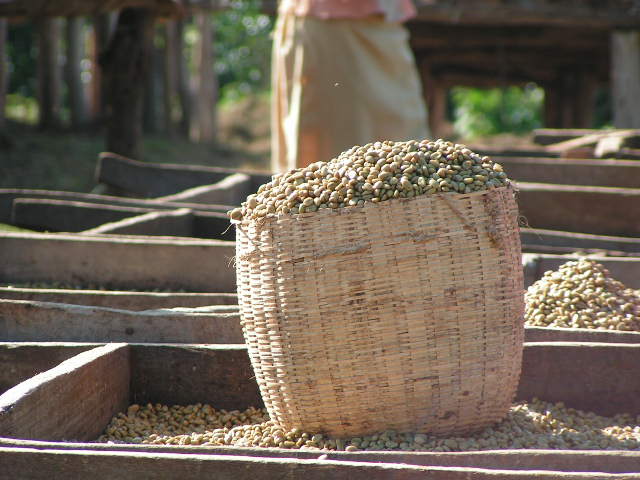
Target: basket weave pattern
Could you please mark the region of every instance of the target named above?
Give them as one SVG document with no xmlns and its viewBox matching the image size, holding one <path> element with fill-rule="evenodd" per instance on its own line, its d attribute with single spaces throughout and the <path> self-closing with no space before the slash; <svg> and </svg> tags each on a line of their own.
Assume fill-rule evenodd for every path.
<svg viewBox="0 0 640 480">
<path fill-rule="evenodd" d="M 472 431 L 500 420 L 507 412 L 514 397 L 520 373 L 523 337 L 523 279 L 516 203 L 512 187 L 462 195 L 453 193 L 422 196 L 336 210 L 322 210 L 308 214 L 244 221 L 237 225 L 236 263 L 239 301 L 245 339 L 261 393 L 271 418 L 284 427 L 341 436 L 366 434 L 387 429 L 450 434 Z"/>
</svg>

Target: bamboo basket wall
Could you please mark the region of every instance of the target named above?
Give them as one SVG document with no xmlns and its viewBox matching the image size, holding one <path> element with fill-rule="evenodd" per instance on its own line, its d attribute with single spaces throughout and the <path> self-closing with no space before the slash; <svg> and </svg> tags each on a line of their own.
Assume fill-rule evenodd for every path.
<svg viewBox="0 0 640 480">
<path fill-rule="evenodd" d="M 286 215 L 259 220 L 244 220 L 236 225 L 236 270 L 243 331 L 263 400 L 272 418 L 285 427 L 324 432 L 335 436 L 364 434 L 389 429 L 438 433 L 459 433 L 478 429 L 503 418 L 513 400 L 520 375 L 523 338 L 523 281 L 517 207 L 511 186 L 468 194 L 436 194 L 292 216 Z"/>
</svg>

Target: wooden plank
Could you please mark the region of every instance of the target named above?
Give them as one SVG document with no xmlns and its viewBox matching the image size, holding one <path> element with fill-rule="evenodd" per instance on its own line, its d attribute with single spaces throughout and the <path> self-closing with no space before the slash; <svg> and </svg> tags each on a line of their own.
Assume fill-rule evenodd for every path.
<svg viewBox="0 0 640 480">
<path fill-rule="evenodd" d="M 640 238 L 622 237 L 615 236 L 597 235 L 531 228 L 521 228 L 520 235 L 522 244 L 530 244 L 545 245 L 551 247 L 563 247 L 572 248 L 575 250 L 600 250 L 624 252 L 629 254 L 640 253 Z"/>
<path fill-rule="evenodd" d="M 600 186 L 626 188 L 640 188 L 640 162 L 629 160 L 564 159 L 552 158 L 503 157 L 497 160 L 504 167 L 510 178 L 518 182 L 525 182 L 591 186 Z"/>
<path fill-rule="evenodd" d="M 614 158 L 640 160 L 640 149 L 628 148 L 622 148 L 615 154 Z"/>
<path fill-rule="evenodd" d="M 626 285 L 628 288 L 640 289 L 640 257 L 609 257 L 589 256 L 589 258 L 601 264 L 608 269 L 612 277 Z M 557 270 L 560 266 L 569 261 L 573 261 L 579 258 L 584 258 L 576 255 L 565 255 L 531 254 L 526 253 L 522 255 L 522 261 L 525 274 L 525 288 L 542 277 L 545 272 L 551 270 Z"/>
<path fill-rule="evenodd" d="M 178 404 L 209 403 L 217 408 L 228 409 L 242 409 L 252 406 L 259 407 L 263 406 L 245 345 L 131 345 L 132 378 L 131 383 L 131 400 L 136 403 L 143 404 L 148 402 L 168 404 Z"/>
<path fill-rule="evenodd" d="M 577 138 L 602 132 L 602 129 L 565 129 L 543 128 L 533 130 L 533 142 L 539 145 L 545 146 Z"/>
<path fill-rule="evenodd" d="M 634 415 L 640 414 L 640 376 L 634 374 L 640 367 L 640 344 L 623 344 L 556 342 L 546 343 L 526 343 L 523 355 L 523 371 L 516 398 L 520 400 L 528 400 L 536 397 L 552 402 L 563 402 L 570 407 L 609 416 L 624 412 Z"/>
<path fill-rule="evenodd" d="M 167 309 L 136 312 L 100 307 L 72 305 L 55 303 L 14 300 L 0 300 L 0 341 L 110 342 L 179 343 L 244 343 L 237 307 L 208 307 L 204 309 Z"/>
<path fill-rule="evenodd" d="M 621 130 L 604 130 L 598 133 L 595 133 L 553 144 L 546 147 L 547 151 L 556 153 L 563 152 L 583 147 L 594 145 L 600 141 L 607 138 L 628 138 L 640 136 L 640 130 L 635 129 L 623 129 Z"/>
<path fill-rule="evenodd" d="M 160 237 L 46 234 L 2 233 L 0 237 L 0 283 L 44 282 L 74 285 L 98 285 L 113 290 L 184 290 L 192 292 L 236 292 L 235 273 L 232 260 L 235 255 L 234 243 L 214 240 L 183 239 Z"/>
<path fill-rule="evenodd" d="M 513 470 L 532 470 L 562 472 L 577 472 L 632 473 L 640 471 L 640 451 L 605 451 L 601 450 L 583 451 L 530 449 L 532 450 L 502 450 L 459 452 L 412 452 L 390 451 L 363 451 L 353 452 L 331 451 L 322 452 L 327 460 L 432 466 L 477 468 Z M 143 452 L 156 455 L 167 453 L 198 454 L 276 458 L 318 459 L 318 451 L 313 451 L 238 447 L 182 446 L 160 445 L 78 443 L 6 439 L 0 438 L 0 447 L 19 448 L 67 450 L 88 450 L 87 455 L 94 451 L 105 452 L 113 451 L 128 452 Z"/>
<path fill-rule="evenodd" d="M 529 228 L 568 231 L 601 235 L 640 237 L 640 188 L 624 188 L 589 186 L 557 185 L 538 183 L 519 182 L 517 198 L 521 215 Z"/>
<path fill-rule="evenodd" d="M 41 372 L 52 368 L 63 361 L 83 351 L 94 347 L 90 344 L 50 343 L 48 344 L 23 342 L 25 343 L 0 343 L 0 380 L 0 394 L 21 382 Z"/>
<path fill-rule="evenodd" d="M 237 293 L 217 293 L 219 294 L 173 292 L 169 293 L 93 290 L 49 289 L 5 287 L 0 287 L 0 299 L 61 303 L 79 305 L 85 305 L 135 311 L 149 310 L 178 307 L 201 307 L 215 305 L 222 305 L 237 306 Z"/>
<path fill-rule="evenodd" d="M 623 343 L 640 344 L 640 332 L 611 331 L 605 330 L 594 330 L 578 328 L 559 328 L 535 327 L 525 326 L 525 342 L 589 342 L 612 343 Z"/>
<path fill-rule="evenodd" d="M 82 231 L 83 234 L 113 234 L 136 235 L 167 236 L 179 236 L 186 237 L 193 236 L 193 212 L 189 209 L 174 210 L 159 212 L 151 212 L 127 218 L 117 221 L 101 224 L 97 227 Z"/>
<path fill-rule="evenodd" d="M 0 396 L 0 435 L 12 438 L 58 440 L 66 439 L 89 440 L 95 439 L 103 430 L 113 415 L 126 408 L 129 398 L 129 350 L 125 344 L 113 344 L 100 347 L 78 354 L 56 366 L 17 385 Z"/>
<path fill-rule="evenodd" d="M 155 211 L 151 209 L 113 205 L 95 204 L 82 202 L 45 199 L 18 198 L 13 201 L 13 208 L 11 218 L 11 224 L 26 228 L 45 231 L 64 232 L 78 232 L 94 228 L 104 224 L 118 221 L 131 217 Z"/>
<path fill-rule="evenodd" d="M 180 202 L 205 203 L 227 205 L 240 205 L 246 198 L 250 194 L 256 192 L 252 188 L 253 182 L 249 175 L 241 173 L 237 173 L 231 175 L 212 185 L 205 185 L 188 189 L 182 192 L 167 196 L 155 198 L 159 201 Z"/>
<path fill-rule="evenodd" d="M 187 455 L 169 453 L 161 455 L 132 452 L 98 452 L 26 449 L 22 448 L 0 448 L 0 459 L 6 467 L 8 478 L 19 478 L 23 474 L 32 479 L 71 478 L 90 477 L 97 480 L 115 478 L 128 479 L 151 478 L 165 478 L 169 471 L 172 478 L 178 477 L 182 479 L 214 478 L 218 480 L 270 480 L 276 478 L 304 478 L 308 480 L 323 480 L 329 478 L 337 480 L 372 480 L 393 478 L 399 480 L 427 479 L 432 480 L 526 480 L 543 479 L 575 480 L 620 478 L 616 475 L 525 470 L 519 471 L 469 468 L 461 467 L 438 467 L 395 464 L 325 460 L 302 460 L 290 458 L 264 458 L 245 456 L 227 456 L 191 454 Z M 628 474 L 623 477 L 630 480 L 640 478 L 640 474 Z"/>
<path fill-rule="evenodd" d="M 83 202 L 93 204 L 111 205 L 125 207 L 130 207 L 155 210 L 173 210 L 183 208 L 188 208 L 195 211 L 214 212 L 226 213 L 233 206 L 217 205 L 197 204 L 177 202 L 161 202 L 153 200 L 148 200 L 113 196 L 72 192 L 29 189 L 0 189 L 0 222 L 8 224 L 11 220 L 11 214 L 14 200 L 20 198 L 47 199 L 74 202 Z"/>
<path fill-rule="evenodd" d="M 158 197 L 172 195 L 190 188 L 206 185 L 214 184 L 235 173 L 245 173 L 251 177 L 251 191 L 256 191 L 261 184 L 270 181 L 270 175 L 254 172 L 238 172 L 234 170 L 214 167 L 195 165 L 165 164 L 141 162 L 106 152 L 101 154 L 98 159 L 96 175 L 98 181 L 125 191 L 148 197 Z"/>
<path fill-rule="evenodd" d="M 637 256 L 638 252 L 629 252 L 610 250 L 585 248 L 553 246 L 536 244 L 522 243 L 521 249 L 523 253 L 561 255 L 569 255 L 578 253 L 582 255 L 597 255 L 611 257 L 622 257 Z"/>
</svg>

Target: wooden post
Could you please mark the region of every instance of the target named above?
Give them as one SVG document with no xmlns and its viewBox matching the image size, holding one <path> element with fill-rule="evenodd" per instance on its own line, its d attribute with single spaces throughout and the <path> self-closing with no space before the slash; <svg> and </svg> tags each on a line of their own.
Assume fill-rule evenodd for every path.
<svg viewBox="0 0 640 480">
<path fill-rule="evenodd" d="M 199 142 L 206 142 L 214 140 L 216 135 L 216 124 L 215 114 L 217 99 L 217 79 L 213 67 L 214 62 L 213 39 L 213 25 L 211 16 L 209 12 L 195 14 L 196 23 L 199 33 L 199 38 L 196 50 L 196 67 L 197 71 L 196 84 L 197 100 L 194 105 L 196 111 L 197 121 L 191 130 L 191 139 Z"/>
<path fill-rule="evenodd" d="M 40 114 L 39 123 L 40 128 L 46 129 L 60 126 L 61 72 L 58 62 L 59 58 L 60 23 L 59 19 L 44 18 L 37 20 L 38 36 L 38 98 Z"/>
<path fill-rule="evenodd" d="M 562 96 L 561 89 L 558 81 L 546 84 L 543 86 L 544 90 L 544 126 L 547 128 L 559 128 L 562 126 L 561 113 L 561 106 Z"/>
<path fill-rule="evenodd" d="M 611 76 L 614 125 L 618 128 L 640 128 L 640 31 L 614 31 L 611 35 Z"/>
<path fill-rule="evenodd" d="M 447 90 L 431 73 L 429 62 L 425 59 L 421 59 L 418 63 L 420 66 L 420 73 L 423 90 L 423 94 L 428 110 L 428 119 L 429 129 L 432 137 L 435 138 L 445 135 L 447 130 L 446 108 Z"/>
<path fill-rule="evenodd" d="M 5 127 L 5 120 L 6 96 L 8 88 L 8 62 L 6 50 L 8 31 L 8 23 L 6 19 L 0 17 L 0 131 Z"/>
<path fill-rule="evenodd" d="M 189 80 L 189 73 L 187 63 L 187 58 L 184 39 L 185 20 L 181 18 L 175 21 L 175 36 L 176 46 L 175 50 L 178 76 L 177 77 L 177 86 L 181 110 L 180 131 L 185 136 L 189 136 L 190 127 L 192 120 L 192 99 L 191 88 Z"/>
<path fill-rule="evenodd" d="M 593 128 L 594 117 L 595 113 L 595 99 L 597 88 L 597 78 L 594 73 L 586 71 L 582 71 L 578 73 L 578 87 L 573 95 L 574 109 L 574 119 L 573 126 L 577 128 Z"/>
<path fill-rule="evenodd" d="M 83 20 L 79 17 L 69 17 L 66 21 L 66 43 L 67 50 L 65 70 L 67 83 L 72 127 L 75 129 L 81 128 L 86 122 L 86 105 L 84 91 L 84 87 L 81 76 L 82 74 L 81 63 L 84 56 Z"/>
<path fill-rule="evenodd" d="M 107 133 L 106 147 L 109 151 L 133 158 L 142 158 L 142 121 L 144 80 L 148 67 L 148 60 L 152 47 L 155 19 L 152 11 L 142 8 L 127 8 L 121 11 L 116 28 L 108 49 L 102 58 L 103 69 L 106 83 L 108 108 Z"/>
</svg>

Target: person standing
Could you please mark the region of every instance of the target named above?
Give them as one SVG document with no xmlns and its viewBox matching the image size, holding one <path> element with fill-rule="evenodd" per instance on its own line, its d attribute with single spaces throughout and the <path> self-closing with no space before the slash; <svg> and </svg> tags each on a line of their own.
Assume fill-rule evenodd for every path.
<svg viewBox="0 0 640 480">
<path fill-rule="evenodd" d="M 414 58 L 408 43 L 409 33 L 401 23 L 415 15 L 415 8 L 410 0 L 281 0 L 273 42 L 271 123 L 272 171 L 279 172 L 306 166 L 317 161 L 329 161 L 345 149 L 374 141 L 420 139 L 428 137 L 427 114 Z"/>
</svg>

